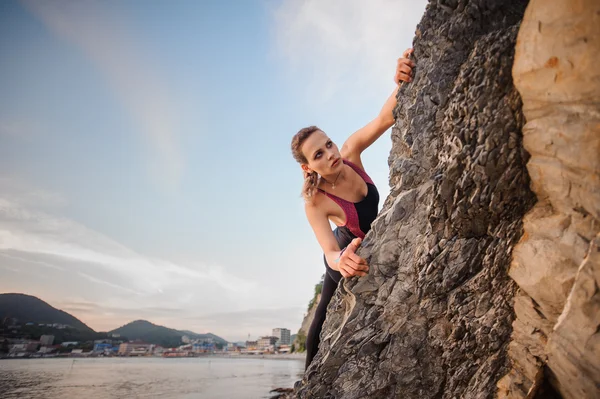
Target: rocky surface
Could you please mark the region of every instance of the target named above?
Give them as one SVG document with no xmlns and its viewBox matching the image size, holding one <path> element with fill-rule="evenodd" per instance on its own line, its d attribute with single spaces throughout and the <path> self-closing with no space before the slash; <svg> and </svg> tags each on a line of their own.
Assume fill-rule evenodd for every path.
<svg viewBox="0 0 600 399">
<path fill-rule="evenodd" d="M 367 277 L 344 280 L 330 303 L 319 352 L 302 380 L 297 383 L 293 398 L 484 398 L 495 396 L 497 380 L 510 370 L 507 349 L 512 330 L 515 285 L 508 276 L 512 250 L 522 233 L 522 217 L 535 203 L 525 165 L 529 156 L 522 147 L 522 126 L 524 122 L 520 97 L 513 85 L 511 71 L 518 29 L 527 1 L 455 1 L 431 1 L 416 31 L 414 54 L 417 65 L 414 82 L 400 89 L 396 128 L 392 132 L 393 148 L 389 159 L 391 193 L 359 252 L 368 259 L 372 269 Z"/>
<path fill-rule="evenodd" d="M 417 68 L 414 82 L 401 88 L 389 161 L 391 193 L 359 252 L 372 266 L 367 277 L 344 280 L 330 303 L 317 356 L 289 398 L 600 398 L 600 105 L 600 4 L 597 0 L 518 1 L 431 1 L 418 28 L 414 45 Z"/>
<path fill-rule="evenodd" d="M 565 398 L 600 398 L 600 268 L 600 83 L 600 2 L 593 0 L 559 0 L 551 2 L 533 0 L 528 7 L 519 33 L 513 72 L 515 83 L 523 99 L 523 109 L 527 122 L 523 130 L 525 148 L 531 155 L 528 168 L 538 200 L 536 205 L 525 218 L 523 239 L 515 248 L 510 273 L 521 289 L 515 303 L 516 318 L 509 353 L 514 366 L 499 384 L 499 396 L 517 398 L 535 395 L 538 387 L 546 379 Z"/>
</svg>

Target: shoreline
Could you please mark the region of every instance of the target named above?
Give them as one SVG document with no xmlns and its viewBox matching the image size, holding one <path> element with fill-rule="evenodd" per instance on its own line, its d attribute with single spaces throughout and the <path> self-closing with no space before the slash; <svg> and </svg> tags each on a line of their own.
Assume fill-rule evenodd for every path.
<svg viewBox="0 0 600 399">
<path fill-rule="evenodd" d="M 305 351 L 304 353 L 284 354 L 256 354 L 258 355 L 242 354 L 237 355 L 229 354 L 218 354 L 212 355 L 216 357 L 231 358 L 265 358 L 279 360 L 277 359 L 284 360 L 305 360 L 306 356 Z"/>
<path fill-rule="evenodd" d="M 223 353 L 205 354 L 201 356 L 185 357 L 173 357 L 151 356 L 50 356 L 28 357 L 0 357 L 0 360 L 21 360 L 54 359 L 72 359 L 76 360 L 87 359 L 132 359 L 139 358 L 146 359 L 150 358 L 173 359 L 185 359 L 208 358 L 239 359 L 258 359 L 283 360 L 300 360 L 304 361 L 306 357 L 306 353 L 281 354 L 235 354 Z"/>
</svg>

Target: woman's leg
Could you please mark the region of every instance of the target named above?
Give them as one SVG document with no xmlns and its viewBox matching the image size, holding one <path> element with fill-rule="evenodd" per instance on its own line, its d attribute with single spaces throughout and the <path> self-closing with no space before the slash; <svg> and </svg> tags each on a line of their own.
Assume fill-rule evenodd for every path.
<svg viewBox="0 0 600 399">
<path fill-rule="evenodd" d="M 305 365 L 305 370 L 307 369 L 317 352 L 320 341 L 320 335 L 323 324 L 325 320 L 327 307 L 337 287 L 338 283 L 332 279 L 329 273 L 325 273 L 325 276 L 320 300 L 315 313 L 315 316 L 312 322 L 306 337 L 306 349 L 307 353 Z"/>
</svg>

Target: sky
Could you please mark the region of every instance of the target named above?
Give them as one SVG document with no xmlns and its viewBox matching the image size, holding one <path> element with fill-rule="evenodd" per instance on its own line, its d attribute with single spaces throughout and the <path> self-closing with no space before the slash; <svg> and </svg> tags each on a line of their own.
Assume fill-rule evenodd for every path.
<svg viewBox="0 0 600 399">
<path fill-rule="evenodd" d="M 338 144 L 375 117 L 394 88 L 395 62 L 412 43 L 415 29 L 425 9 L 425 0 L 373 0 L 139 1 L 5 1 L 0 4 L 0 293 L 18 292 L 35 296 L 72 314 L 97 331 L 109 331 L 139 318 L 172 328 L 214 333 L 230 341 L 254 340 L 278 327 L 297 332 L 324 269 L 322 252 L 305 217 L 301 192 L 302 174 L 290 151 L 291 138 L 301 127 L 318 125 Z M 389 192 L 387 159 L 391 148 L 390 130 L 362 155 L 364 167 L 379 188 L 382 203 Z"/>
</svg>

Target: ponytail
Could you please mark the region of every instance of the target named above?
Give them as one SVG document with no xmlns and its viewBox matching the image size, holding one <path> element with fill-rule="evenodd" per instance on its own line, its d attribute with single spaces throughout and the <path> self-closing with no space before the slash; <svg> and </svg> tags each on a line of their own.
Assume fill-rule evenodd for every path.
<svg viewBox="0 0 600 399">
<path fill-rule="evenodd" d="M 316 131 L 321 131 L 317 126 L 310 126 L 300 130 L 292 139 L 291 148 L 294 158 L 298 163 L 303 164 L 308 163 L 301 150 L 302 145 L 307 138 Z M 305 171 L 304 174 L 304 182 L 302 190 L 302 197 L 308 202 L 312 201 L 317 190 L 320 178 L 315 171 L 309 173 Z"/>
<path fill-rule="evenodd" d="M 305 201 L 309 202 L 313 199 L 319 183 L 319 177 L 317 173 L 313 171 L 314 172 L 304 172 L 304 182 L 302 190 L 302 195 Z"/>
</svg>

